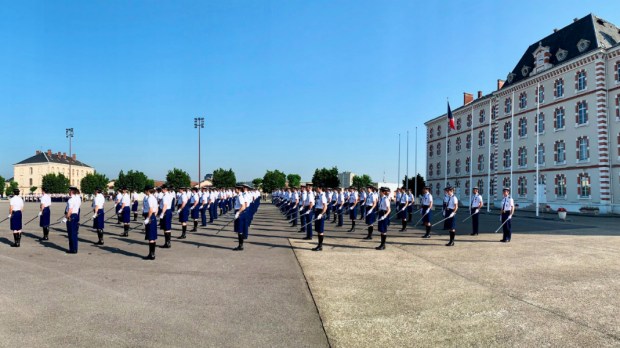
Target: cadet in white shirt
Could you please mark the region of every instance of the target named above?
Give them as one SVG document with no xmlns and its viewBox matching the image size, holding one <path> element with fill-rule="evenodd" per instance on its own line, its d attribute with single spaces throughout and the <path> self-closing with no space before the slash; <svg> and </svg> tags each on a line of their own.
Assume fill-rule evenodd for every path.
<svg viewBox="0 0 620 348">
<path fill-rule="evenodd" d="M 9 201 L 9 213 L 8 217 L 10 220 L 10 230 L 13 231 L 14 243 L 10 246 L 15 247 L 20 247 L 22 228 L 22 213 L 24 206 L 24 202 L 22 198 L 18 189 L 15 189 L 12 196 Z"/>
<path fill-rule="evenodd" d="M 378 196 L 375 192 L 376 189 L 371 185 L 367 186 L 368 192 L 365 201 L 365 222 L 368 227 L 368 235 L 364 239 L 368 240 L 372 239 L 372 234 L 374 230 L 374 223 L 376 222 L 377 210 L 379 201 Z"/>
<path fill-rule="evenodd" d="M 160 216 L 160 228 L 164 231 L 165 243 L 161 248 L 171 248 L 171 238 L 172 216 L 172 211 L 174 208 L 173 204 L 173 200 L 174 196 L 169 192 L 167 187 L 164 183 L 161 188 L 163 193 L 162 201 L 160 203 L 160 207 L 161 211 Z"/>
<path fill-rule="evenodd" d="M 123 224 L 124 233 L 120 235 L 123 237 L 128 237 L 129 227 L 130 229 L 131 215 L 131 206 L 130 208 L 131 203 L 130 196 L 127 191 L 127 188 L 123 187 L 122 190 L 122 194 L 120 202 L 120 208 L 117 212 L 121 217 Z"/>
<path fill-rule="evenodd" d="M 232 250 L 236 251 L 240 251 L 244 250 L 243 244 L 244 240 L 244 234 L 246 234 L 247 225 L 245 220 L 246 216 L 247 203 L 242 193 L 243 188 L 243 184 L 237 184 L 235 190 L 234 209 L 235 213 L 234 218 L 234 230 L 238 235 L 238 246 Z"/>
<path fill-rule="evenodd" d="M 42 194 L 40 201 L 40 210 L 39 215 L 40 219 L 39 224 L 43 231 L 43 237 L 39 240 L 48 240 L 50 221 L 50 217 L 51 213 L 50 210 L 51 202 L 51 198 L 43 188 L 42 190 L 43 196 Z"/>
<path fill-rule="evenodd" d="M 103 239 L 104 221 L 104 209 L 105 199 L 102 194 L 102 189 L 97 188 L 95 197 L 93 201 L 93 228 L 95 228 L 98 236 L 98 241 L 95 245 L 104 245 Z"/>
<path fill-rule="evenodd" d="M 423 190 L 423 194 L 421 200 L 422 209 L 421 207 L 422 221 L 425 226 L 426 230 L 425 235 L 421 238 L 430 238 L 431 228 L 431 224 L 433 205 L 433 198 L 430 192 L 431 187 L 425 186 Z"/>
<path fill-rule="evenodd" d="M 374 249 L 379 250 L 384 250 L 387 234 L 389 223 L 389 217 L 391 212 L 389 195 L 390 189 L 386 187 L 382 187 L 380 190 L 381 194 L 379 200 L 378 206 L 379 212 L 378 214 L 379 218 L 378 225 L 378 229 L 381 234 L 381 244 Z"/>
<path fill-rule="evenodd" d="M 139 202 L 138 201 L 138 195 L 135 191 L 131 193 L 131 199 L 132 203 L 131 210 L 133 214 L 133 221 L 137 221 L 138 211 Z"/>
<path fill-rule="evenodd" d="M 316 190 L 317 191 L 316 202 L 314 206 L 314 214 L 316 215 L 315 224 L 315 229 L 318 235 L 318 246 L 312 249 L 314 251 L 321 251 L 324 237 L 324 230 L 325 216 L 327 209 L 327 205 L 328 203 L 326 195 L 321 187 L 317 187 Z"/>
<path fill-rule="evenodd" d="M 451 186 L 447 188 L 448 194 L 448 200 L 446 204 L 446 214 L 449 231 L 450 237 L 450 242 L 445 246 L 453 246 L 455 238 L 456 232 L 456 220 L 455 216 L 458 209 L 458 200 L 454 194 L 454 190 Z"/>
<path fill-rule="evenodd" d="M 66 224 L 69 242 L 69 251 L 66 253 L 73 254 L 77 254 L 78 250 L 79 219 L 79 214 L 82 201 L 79 195 L 79 190 L 75 187 L 70 187 L 70 198 L 67 203 L 65 214 L 65 218 L 63 220 Z"/>
<path fill-rule="evenodd" d="M 307 210 L 306 206 L 307 196 L 307 187 L 304 185 L 301 186 L 301 191 L 299 204 L 300 228 L 298 231 L 299 233 L 304 232 L 304 227 L 306 223 L 306 221 L 307 215 L 305 214 Z"/>
<path fill-rule="evenodd" d="M 351 222 L 352 225 L 350 230 L 347 232 L 354 232 L 355 230 L 356 221 L 355 221 L 357 217 L 357 209 L 359 201 L 357 192 L 354 187 L 349 187 L 349 196 L 348 201 L 349 207 L 349 211 Z"/>
<path fill-rule="evenodd" d="M 444 218 L 448 217 L 448 215 L 446 209 L 449 199 L 448 187 L 445 187 L 444 189 L 443 206 L 442 210 L 442 214 Z M 449 228 L 448 224 L 448 220 L 445 220 L 444 223 L 443 229 L 446 230 L 450 229 Z"/>
<path fill-rule="evenodd" d="M 198 188 L 194 186 L 191 190 L 189 202 L 190 206 L 190 215 L 193 221 L 193 229 L 189 231 L 192 232 L 197 232 L 198 230 L 198 224 L 200 204 L 200 198 L 198 192 Z"/>
<path fill-rule="evenodd" d="M 307 192 L 306 201 L 304 202 L 305 208 L 305 213 L 306 218 L 305 225 L 306 237 L 303 238 L 303 240 L 311 240 L 313 236 L 313 228 L 312 223 L 314 216 L 314 208 L 316 196 L 315 195 L 311 184 L 307 184 Z"/>
<path fill-rule="evenodd" d="M 358 193 L 359 197 L 360 220 L 361 220 L 365 219 L 366 215 L 366 207 L 365 203 L 367 195 L 366 190 L 366 188 L 361 188 Z"/>
<path fill-rule="evenodd" d="M 145 188 L 145 193 L 147 194 L 147 198 L 146 203 L 149 209 L 146 217 L 143 223 L 146 227 L 145 236 L 145 240 L 148 240 L 149 250 L 149 255 L 144 259 L 150 260 L 154 260 L 155 258 L 156 241 L 158 237 L 157 234 L 157 224 L 156 215 L 158 207 L 157 200 L 155 197 L 155 190 L 150 186 Z"/>
<path fill-rule="evenodd" d="M 475 236 L 479 234 L 479 212 L 483 205 L 483 201 L 482 197 L 479 193 L 479 188 L 474 186 L 473 190 L 473 194 L 470 203 L 470 211 L 472 222 L 472 231 L 471 236 Z"/>
<path fill-rule="evenodd" d="M 397 207 L 398 211 L 397 214 L 397 218 L 401 219 L 402 227 L 400 233 L 406 231 L 407 227 L 407 209 L 410 203 L 409 197 L 406 193 L 404 188 L 402 188 L 397 191 L 401 194 L 398 196 Z"/>
<path fill-rule="evenodd" d="M 514 213 L 515 208 L 514 201 L 510 196 L 510 188 L 503 188 L 503 197 L 501 209 L 501 220 L 503 224 L 503 237 L 500 242 L 506 243 L 511 241 L 511 220 Z"/>
</svg>

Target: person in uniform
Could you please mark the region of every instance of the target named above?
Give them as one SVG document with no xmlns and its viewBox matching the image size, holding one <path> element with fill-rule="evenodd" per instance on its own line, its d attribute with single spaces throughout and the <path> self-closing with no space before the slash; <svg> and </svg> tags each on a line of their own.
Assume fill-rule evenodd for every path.
<svg viewBox="0 0 620 348">
<path fill-rule="evenodd" d="M 123 187 L 122 190 L 122 194 L 120 202 L 120 207 L 117 212 L 121 216 L 121 220 L 123 224 L 124 233 L 120 235 L 123 237 L 128 237 L 129 227 L 130 229 L 131 215 L 131 210 L 130 206 L 131 202 L 130 197 L 127 191 L 127 188 Z"/>
<path fill-rule="evenodd" d="M 425 226 L 426 232 L 422 238 L 430 238 L 431 228 L 431 224 L 433 204 L 433 198 L 430 192 L 430 186 L 425 186 L 423 190 L 423 194 L 421 199 L 421 203 L 422 207 L 421 209 L 422 221 Z"/>
<path fill-rule="evenodd" d="M 131 210 L 133 214 L 133 221 L 137 221 L 138 211 L 138 205 L 139 205 L 137 192 L 133 191 L 131 195 L 131 199 L 132 203 Z"/>
<path fill-rule="evenodd" d="M 206 187 L 202 187 L 199 196 L 200 217 L 201 219 L 201 227 L 206 227 L 207 225 L 206 211 L 208 206 L 208 196 L 207 189 Z"/>
<path fill-rule="evenodd" d="M 333 213 L 333 219 L 330 223 L 336 223 L 339 215 L 338 212 L 338 197 L 339 193 L 338 189 L 334 189 L 333 188 L 331 197 L 330 208 L 329 208 Z"/>
<path fill-rule="evenodd" d="M 24 203 L 23 199 L 20 195 L 19 189 L 15 189 L 12 196 L 9 201 L 9 213 L 8 217 L 10 220 L 10 230 L 13 231 L 14 243 L 10 246 L 15 247 L 20 247 L 21 238 L 22 230 L 22 212 L 24 208 Z"/>
<path fill-rule="evenodd" d="M 479 234 L 479 212 L 483 205 L 483 201 L 482 197 L 479 193 L 479 188 L 474 186 L 473 190 L 473 194 L 470 203 L 470 211 L 472 222 L 472 231 L 471 236 L 475 236 Z"/>
<path fill-rule="evenodd" d="M 200 200 L 198 192 L 198 188 L 194 187 L 191 190 L 191 192 L 189 201 L 190 207 L 190 211 L 191 217 L 193 221 L 193 226 L 192 230 L 189 231 L 191 232 L 197 232 L 199 215 L 199 209 Z"/>
<path fill-rule="evenodd" d="M 368 188 L 368 193 L 366 197 L 365 204 L 365 222 L 368 227 L 368 235 L 364 239 L 368 240 L 372 239 L 372 235 L 374 230 L 374 224 L 376 221 L 378 202 L 379 201 L 377 195 L 376 195 L 374 186 L 370 185 L 366 188 Z"/>
<path fill-rule="evenodd" d="M 318 235 L 318 245 L 311 250 L 315 251 L 321 251 L 323 243 L 324 235 L 324 231 L 325 215 L 327 211 L 327 207 L 328 201 L 326 195 L 321 187 L 316 188 L 317 193 L 314 208 L 314 213 L 316 217 L 315 222 L 315 230 Z"/>
<path fill-rule="evenodd" d="M 374 249 L 378 250 L 385 250 L 385 245 L 389 223 L 389 218 L 391 211 L 391 207 L 389 195 L 390 190 L 386 187 L 382 187 L 380 190 L 380 196 L 378 206 L 379 211 L 378 214 L 379 218 L 378 225 L 378 229 L 381 235 L 381 244 Z"/>
<path fill-rule="evenodd" d="M 347 231 L 349 232 L 355 232 L 357 213 L 357 208 L 359 201 L 357 192 L 354 187 L 349 187 L 349 197 L 348 201 L 349 207 L 349 213 L 351 221 L 351 229 Z"/>
<path fill-rule="evenodd" d="M 447 211 L 446 209 L 449 199 L 448 187 L 445 187 L 444 189 L 444 193 L 442 207 L 442 215 L 444 218 L 448 217 Z M 449 229 L 448 220 L 445 220 L 444 223 L 443 230 L 447 230 Z"/>
<path fill-rule="evenodd" d="M 515 207 L 514 200 L 510 196 L 510 188 L 503 188 L 503 197 L 501 209 L 501 221 L 503 224 L 503 238 L 499 241 L 502 242 L 507 243 L 511 241 L 511 220 L 514 213 Z"/>
<path fill-rule="evenodd" d="M 298 231 L 299 233 L 304 232 L 304 227 L 306 223 L 306 221 L 307 215 L 305 214 L 307 210 L 306 209 L 307 192 L 306 189 L 307 189 L 305 185 L 302 185 L 301 188 L 300 200 L 299 204 L 300 228 Z"/>
<path fill-rule="evenodd" d="M 453 246 L 455 238 L 456 232 L 456 220 L 455 216 L 457 212 L 458 208 L 458 199 L 454 194 L 454 190 L 452 187 L 448 187 L 448 195 L 449 199 L 446 205 L 446 212 L 449 231 L 450 239 L 446 246 Z"/>
<path fill-rule="evenodd" d="M 413 212 L 415 204 L 416 204 L 415 199 L 411 190 L 412 189 L 407 189 L 407 195 L 409 200 L 409 204 L 407 208 L 407 222 L 410 223 L 412 219 Z"/>
<path fill-rule="evenodd" d="M 291 227 L 296 227 L 298 222 L 299 208 L 300 199 L 299 194 L 296 188 L 295 188 L 292 193 L 291 200 L 290 217 L 289 221 L 291 222 Z"/>
<path fill-rule="evenodd" d="M 68 235 L 69 247 L 68 254 L 77 254 L 78 252 L 79 217 L 80 211 L 82 201 L 79 195 L 79 190 L 75 187 L 70 187 L 70 197 L 67 203 L 65 214 L 65 216 L 62 221 L 65 222 Z M 129 211 L 129 207 L 127 207 L 127 211 Z M 128 213 L 126 217 L 129 217 Z"/>
<path fill-rule="evenodd" d="M 49 238 L 50 215 L 51 215 L 50 209 L 51 203 L 51 198 L 43 188 L 42 191 L 42 195 L 40 199 L 40 208 L 39 217 L 40 219 L 39 224 L 43 231 L 43 237 L 38 240 L 42 241 L 47 241 Z"/>
<path fill-rule="evenodd" d="M 306 220 L 305 225 L 306 237 L 303 238 L 303 240 L 312 240 L 313 234 L 313 228 L 312 223 L 314 216 L 314 208 L 316 197 L 313 189 L 312 184 L 307 184 L 307 195 L 305 203 L 304 201 Z"/>
<path fill-rule="evenodd" d="M 158 207 L 157 200 L 155 196 L 155 190 L 150 186 L 145 188 L 145 190 L 147 197 L 146 203 L 149 209 L 146 217 L 143 223 L 146 227 L 145 240 L 148 240 L 149 250 L 149 254 L 144 259 L 151 260 L 155 260 L 156 241 L 158 237 L 157 232 L 157 224 L 156 215 Z"/>
<path fill-rule="evenodd" d="M 234 231 L 238 236 L 238 246 L 232 250 L 236 251 L 240 251 L 244 250 L 243 244 L 244 242 L 244 236 L 247 225 L 245 221 L 245 211 L 247 207 L 247 203 L 241 193 L 243 186 L 242 184 L 237 184 L 235 188 L 234 210 L 235 213 L 234 218 Z"/>
<path fill-rule="evenodd" d="M 406 193 L 404 188 L 403 188 L 399 190 L 400 193 L 399 198 L 397 202 L 397 210 L 398 208 L 397 217 L 399 219 L 401 219 L 402 229 L 401 227 L 400 232 L 403 232 L 407 230 L 407 209 L 410 204 L 409 197 Z"/>
<path fill-rule="evenodd" d="M 171 235 L 172 221 L 173 199 L 174 196 L 169 192 L 167 187 L 164 183 L 161 187 L 163 195 L 161 200 L 160 205 L 161 212 L 159 216 L 160 220 L 160 228 L 164 231 L 165 243 L 161 248 L 171 248 Z"/>
<path fill-rule="evenodd" d="M 104 223 L 104 207 L 105 199 L 102 193 L 102 189 L 97 187 L 95 197 L 93 201 L 93 214 L 94 214 L 92 218 L 93 222 L 93 228 L 97 231 L 98 241 L 95 245 L 104 245 L 103 237 Z"/>
<path fill-rule="evenodd" d="M 338 187 L 337 192 L 338 190 L 336 206 L 336 210 L 335 214 L 337 215 L 338 219 L 336 227 L 342 227 L 344 222 L 345 204 L 346 200 L 342 189 Z"/>
<path fill-rule="evenodd" d="M 365 203 L 367 195 L 366 190 L 366 188 L 360 188 L 358 193 L 359 197 L 359 202 L 360 216 L 359 220 L 364 220 L 366 216 L 366 207 Z"/>
<path fill-rule="evenodd" d="M 180 195 L 179 198 L 178 205 L 181 204 L 178 208 L 179 214 L 179 221 L 182 226 L 182 234 L 177 239 L 186 239 L 187 223 L 189 219 L 190 209 L 189 201 L 190 197 L 188 196 L 186 187 L 179 190 Z"/>
</svg>

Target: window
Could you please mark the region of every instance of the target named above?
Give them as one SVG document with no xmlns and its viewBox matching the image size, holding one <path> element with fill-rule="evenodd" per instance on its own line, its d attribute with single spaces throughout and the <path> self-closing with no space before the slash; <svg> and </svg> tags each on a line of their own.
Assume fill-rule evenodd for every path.
<svg viewBox="0 0 620 348">
<path fill-rule="evenodd" d="M 536 160 L 537 160 L 539 165 L 544 165 L 545 163 L 545 153 L 544 144 L 539 144 L 537 148 Z"/>
<path fill-rule="evenodd" d="M 615 65 L 614 71 L 615 73 L 615 78 L 616 82 L 620 82 L 620 61 L 617 61 Z"/>
<path fill-rule="evenodd" d="M 429 139 L 433 139 L 434 135 L 434 128 L 431 127 L 429 130 Z"/>
<path fill-rule="evenodd" d="M 483 179 L 479 179 L 477 183 L 477 186 L 479 190 L 479 194 L 484 194 L 484 181 Z"/>
<path fill-rule="evenodd" d="M 436 183 L 436 195 L 439 196 L 440 192 L 440 184 L 438 183 Z"/>
<path fill-rule="evenodd" d="M 469 194 L 470 188 L 470 183 L 468 179 L 466 182 L 465 180 L 465 194 L 467 197 L 470 193 Z"/>
<path fill-rule="evenodd" d="M 559 79 L 555 81 L 554 90 L 554 97 L 558 98 L 563 97 L 564 93 L 564 83 L 563 79 Z"/>
<path fill-rule="evenodd" d="M 466 159 L 465 165 L 465 169 L 466 173 L 469 173 L 470 171 L 471 163 L 471 159 L 472 158 L 468 157 Z"/>
<path fill-rule="evenodd" d="M 557 174 L 555 178 L 555 193 L 557 197 L 565 197 L 566 195 L 566 178 L 564 174 Z"/>
<path fill-rule="evenodd" d="M 438 177 L 441 173 L 441 164 L 439 163 L 437 163 L 436 168 L 436 174 Z"/>
<path fill-rule="evenodd" d="M 587 136 L 583 136 L 578 138 L 576 144 L 577 160 L 580 161 L 588 161 L 589 159 L 589 141 Z"/>
<path fill-rule="evenodd" d="M 525 197 L 527 194 L 527 181 L 526 177 L 523 176 L 518 178 L 518 184 L 517 191 L 519 196 L 521 197 Z"/>
<path fill-rule="evenodd" d="M 495 154 L 492 153 L 490 156 L 490 169 L 491 171 L 495 170 Z"/>
<path fill-rule="evenodd" d="M 493 105 L 491 113 L 491 117 L 493 121 L 496 119 L 497 115 L 497 111 L 498 105 Z"/>
<path fill-rule="evenodd" d="M 527 106 L 527 96 L 526 92 L 522 92 L 519 97 L 519 108 L 521 109 L 525 109 Z"/>
<path fill-rule="evenodd" d="M 506 121 L 504 125 L 504 140 L 510 140 L 511 138 L 512 132 L 511 123 L 510 121 Z"/>
<path fill-rule="evenodd" d="M 561 107 L 555 109 L 554 126 L 555 130 L 560 130 L 565 128 L 565 112 L 563 107 Z"/>
<path fill-rule="evenodd" d="M 433 145 L 429 145 L 429 157 L 433 157 L 434 150 L 434 146 Z"/>
<path fill-rule="evenodd" d="M 446 148 L 448 155 L 451 151 L 451 139 L 448 139 L 447 144 L 447 150 Z"/>
<path fill-rule="evenodd" d="M 437 136 L 440 137 L 441 135 L 441 126 L 437 126 Z"/>
<path fill-rule="evenodd" d="M 615 110 L 616 118 L 620 118 L 620 94 L 616 96 L 615 100 L 616 112 Z"/>
<path fill-rule="evenodd" d="M 526 167 L 527 165 L 527 151 L 526 147 L 520 147 L 518 150 L 518 163 L 519 167 Z"/>
<path fill-rule="evenodd" d="M 496 178 L 491 178 L 490 185 L 489 184 L 490 191 L 490 195 L 495 195 L 496 193 Z"/>
<path fill-rule="evenodd" d="M 458 180 L 455 180 L 455 184 L 454 187 L 456 188 L 460 188 L 460 180 L 456 179 Z"/>
<path fill-rule="evenodd" d="M 458 158 L 455 162 L 455 172 L 456 174 L 460 174 L 460 172 L 461 160 L 459 159 Z"/>
<path fill-rule="evenodd" d="M 459 117 L 456 122 L 456 128 L 457 130 L 461 130 L 462 125 L 462 121 L 460 117 Z"/>
<path fill-rule="evenodd" d="M 555 164 L 565 164 L 566 162 L 565 144 L 563 140 L 559 140 L 561 141 L 556 141 L 554 145 L 554 153 L 555 151 L 554 158 Z"/>
<path fill-rule="evenodd" d="M 481 124 L 485 122 L 485 113 L 484 109 L 479 112 L 479 123 Z"/>
<path fill-rule="evenodd" d="M 448 174 L 448 176 L 451 172 L 451 162 L 448 160 L 446 163 L 446 174 Z"/>
<path fill-rule="evenodd" d="M 480 147 L 484 146 L 485 142 L 485 134 L 484 130 L 481 130 L 478 134 L 478 144 Z"/>
<path fill-rule="evenodd" d="M 537 90 L 537 102 L 541 104 L 544 103 L 544 86 L 539 86 L 539 88 Z"/>
<path fill-rule="evenodd" d="M 540 174 L 539 179 L 539 180 L 538 184 L 541 185 L 546 185 L 546 175 L 542 174 Z"/>
<path fill-rule="evenodd" d="M 581 70 L 576 73 L 575 78 L 575 87 L 577 91 L 581 91 L 586 89 L 587 85 L 586 73 L 585 70 Z"/>
<path fill-rule="evenodd" d="M 472 125 L 472 116 L 473 115 L 469 114 L 467 116 L 467 127 L 471 127 Z"/>
<path fill-rule="evenodd" d="M 471 134 L 468 134 L 466 137 L 466 149 L 470 149 L 471 147 L 471 143 L 472 139 L 471 138 Z"/>
<path fill-rule="evenodd" d="M 434 167 L 433 164 L 430 164 L 429 167 L 429 176 L 432 176 L 433 175 L 433 171 Z"/>
<path fill-rule="evenodd" d="M 521 137 L 522 138 L 527 136 L 527 118 L 523 117 L 519 119 L 519 126 L 518 131 L 519 137 Z"/>
<path fill-rule="evenodd" d="M 461 146 L 462 148 L 461 144 L 462 142 L 460 137 L 457 137 L 456 141 L 456 145 L 455 145 L 457 153 L 458 152 L 462 151 L 461 150 Z"/>
<path fill-rule="evenodd" d="M 543 134 L 545 130 L 544 117 L 544 113 L 541 112 L 540 114 L 535 117 L 535 132 L 538 132 L 538 134 Z"/>
<path fill-rule="evenodd" d="M 511 182 L 510 177 L 504 177 L 503 181 L 503 185 L 504 189 L 506 187 L 511 188 Z"/>
<path fill-rule="evenodd" d="M 576 122 L 578 125 L 582 125 L 587 123 L 588 119 L 587 110 L 587 103 L 586 101 L 582 101 L 577 103 L 576 108 Z"/>
<path fill-rule="evenodd" d="M 491 133 L 491 144 L 495 145 L 497 141 L 497 127 L 493 127 Z"/>
<path fill-rule="evenodd" d="M 436 147 L 436 152 L 437 156 L 440 156 L 441 154 L 441 143 L 438 143 Z"/>
<path fill-rule="evenodd" d="M 484 163 L 484 154 L 483 156 L 482 154 L 478 156 L 478 171 L 484 171 L 485 168 Z"/>
<path fill-rule="evenodd" d="M 506 149 L 505 151 L 504 149 L 503 162 L 504 168 L 508 169 L 509 168 L 511 167 L 511 153 L 510 149 Z"/>
<path fill-rule="evenodd" d="M 33 185 L 33 180 L 31 177 L 29 180 L 29 186 L 32 187 Z"/>
<path fill-rule="evenodd" d="M 511 98 L 507 98 L 505 101 L 505 112 L 506 114 L 510 114 L 512 109 L 512 100 Z"/>
<path fill-rule="evenodd" d="M 33 173 L 33 168 L 31 167 L 29 167 L 30 175 L 34 174 Z"/>
<path fill-rule="evenodd" d="M 590 198 L 591 194 L 590 178 L 588 174 L 586 173 L 580 173 L 578 176 L 578 196 L 581 198 Z"/>
</svg>

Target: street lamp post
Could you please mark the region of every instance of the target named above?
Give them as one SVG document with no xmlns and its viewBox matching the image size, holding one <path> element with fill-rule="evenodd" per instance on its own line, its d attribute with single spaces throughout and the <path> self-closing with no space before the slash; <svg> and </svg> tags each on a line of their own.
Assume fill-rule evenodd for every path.
<svg viewBox="0 0 620 348">
<path fill-rule="evenodd" d="M 197 117 L 199 118 L 194 118 L 194 128 L 198 128 L 198 185 L 200 189 L 201 177 L 201 161 L 200 130 L 205 127 L 204 126 L 204 118 L 202 117 Z"/>
<path fill-rule="evenodd" d="M 69 140 L 69 174 L 70 186 L 72 186 L 72 170 L 71 166 L 72 150 L 72 139 L 74 135 L 74 129 L 72 128 L 66 128 L 66 138 L 70 139 Z"/>
</svg>

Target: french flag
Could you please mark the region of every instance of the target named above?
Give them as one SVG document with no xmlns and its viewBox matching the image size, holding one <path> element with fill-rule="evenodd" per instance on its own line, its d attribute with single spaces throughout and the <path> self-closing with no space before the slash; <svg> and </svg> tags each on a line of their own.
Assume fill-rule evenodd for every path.
<svg viewBox="0 0 620 348">
<path fill-rule="evenodd" d="M 448 117 L 449 125 L 450 128 L 455 129 L 455 123 L 453 115 L 448 101 L 447 107 L 448 109 L 447 113 Z"/>
</svg>

